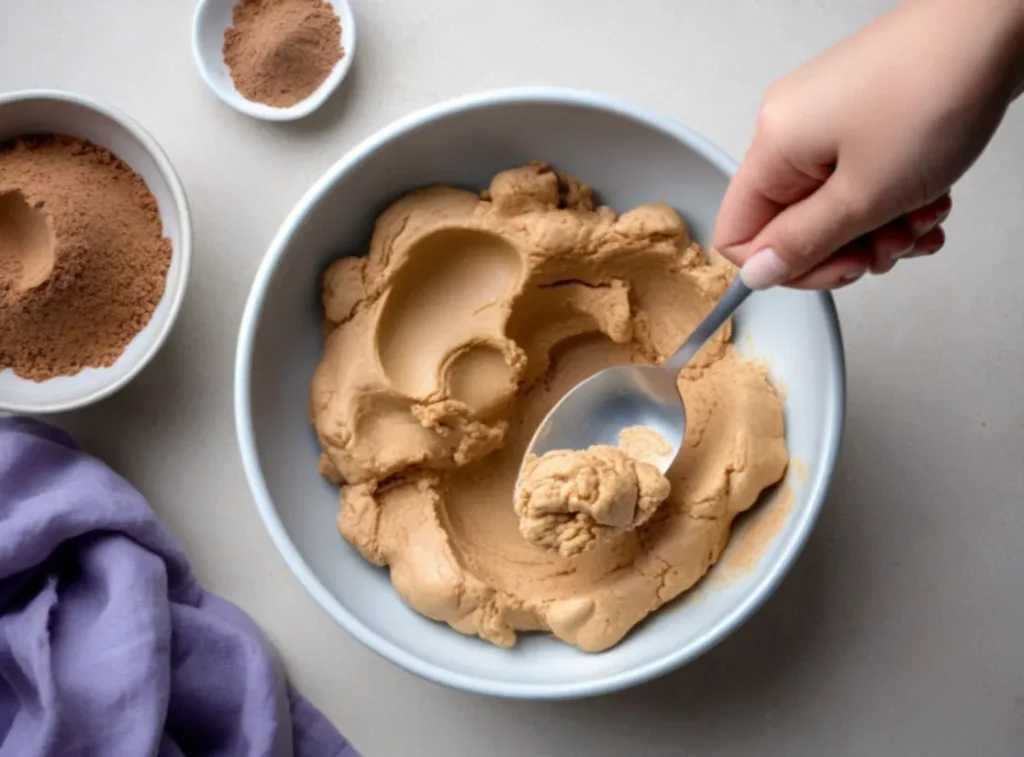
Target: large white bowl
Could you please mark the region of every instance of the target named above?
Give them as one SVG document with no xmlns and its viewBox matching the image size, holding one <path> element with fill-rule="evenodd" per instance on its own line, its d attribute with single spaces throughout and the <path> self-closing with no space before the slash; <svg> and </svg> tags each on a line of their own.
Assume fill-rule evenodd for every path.
<svg viewBox="0 0 1024 757">
<path fill-rule="evenodd" d="M 152 136 L 124 113 L 85 96 L 60 91 L 34 90 L 0 95 L 0 143 L 21 136 L 36 134 L 57 134 L 82 138 L 109 149 L 139 174 L 156 199 L 164 234 L 172 243 L 172 254 L 163 294 L 147 325 L 134 337 L 113 365 L 101 368 L 86 368 L 72 376 L 61 376 L 38 382 L 19 377 L 10 369 L 0 370 L 0 411 L 33 414 L 64 412 L 94 403 L 112 394 L 130 382 L 158 352 L 169 334 L 182 306 L 190 268 L 192 237 L 189 207 L 183 187 L 167 156 Z"/>
<path fill-rule="evenodd" d="M 830 296 L 786 290 L 755 294 L 736 318 L 736 343 L 744 352 L 763 357 L 784 390 L 788 445 L 807 473 L 790 479 L 794 503 L 754 569 L 706 584 L 655 613 L 612 650 L 592 655 L 541 635 L 526 635 L 513 650 L 498 648 L 422 617 L 406 606 L 393 590 L 386 571 L 370 566 L 335 530 L 338 490 L 317 476 L 318 445 L 307 423 L 308 384 L 322 350 L 317 275 L 336 256 L 365 251 L 375 216 L 401 194 L 416 187 L 441 182 L 481 189 L 497 171 L 540 158 L 591 183 L 606 203 L 623 210 L 661 197 L 682 211 L 696 237 L 705 243 L 734 163 L 710 142 L 674 121 L 605 95 L 550 89 L 521 89 L 468 96 L 426 109 L 389 126 L 348 153 L 315 184 L 284 221 L 260 267 L 242 321 L 236 362 L 235 411 L 243 463 L 260 513 L 284 559 L 308 591 L 344 629 L 379 654 L 425 678 L 465 690 L 508 697 L 565 698 L 592 695 L 630 686 L 672 670 L 701 654 L 741 624 L 772 592 L 799 552 L 824 501 L 838 451 L 844 412 L 845 385 L 841 336 Z"/>
</svg>

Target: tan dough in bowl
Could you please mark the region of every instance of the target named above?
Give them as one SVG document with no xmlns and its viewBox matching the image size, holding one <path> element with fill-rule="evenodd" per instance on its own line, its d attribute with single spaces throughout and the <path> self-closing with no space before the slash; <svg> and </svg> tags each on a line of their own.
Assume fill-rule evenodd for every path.
<svg viewBox="0 0 1024 757">
<path fill-rule="evenodd" d="M 573 557 L 593 548 L 603 541 L 615 539 L 647 522 L 670 492 L 671 484 L 656 466 L 656 460 L 648 460 L 644 449 L 637 450 L 629 442 L 645 432 L 662 448 L 672 449 L 658 433 L 642 426 L 625 430 L 618 446 L 595 445 L 585 450 L 553 450 L 540 457 L 528 453 L 516 484 L 514 507 L 523 537 L 540 548 L 554 550 L 567 557 Z"/>
<path fill-rule="evenodd" d="M 712 340 L 678 379 L 689 417 L 684 449 L 667 477 L 672 490 L 647 520 L 572 556 L 540 548 L 523 537 L 513 503 L 515 479 L 533 430 L 553 404 L 574 384 L 606 366 L 631 361 L 656 363 L 674 351 L 728 285 L 734 270 L 723 260 L 707 261 L 676 211 L 663 204 L 644 205 L 619 216 L 611 208 L 594 206 L 589 187 L 540 163 L 499 173 L 483 196 L 444 186 L 418 190 L 398 200 L 378 218 L 367 256 L 338 259 L 324 275 L 325 349 L 311 388 L 311 420 L 322 446 L 320 472 L 342 486 L 339 532 L 373 564 L 390 566 L 392 583 L 404 600 L 421 613 L 502 646 L 514 645 L 518 631 L 546 630 L 588 652 L 611 648 L 640 620 L 695 584 L 723 552 L 734 516 L 752 506 L 763 488 L 781 479 L 788 461 L 781 405 L 761 366 L 742 360 L 728 343 L 728 329 Z"/>
</svg>

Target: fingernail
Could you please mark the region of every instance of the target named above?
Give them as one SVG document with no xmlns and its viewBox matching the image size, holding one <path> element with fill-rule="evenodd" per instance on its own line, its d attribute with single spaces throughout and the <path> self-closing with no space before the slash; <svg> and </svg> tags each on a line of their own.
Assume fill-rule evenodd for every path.
<svg viewBox="0 0 1024 757">
<path fill-rule="evenodd" d="M 790 278 L 790 270 L 788 264 L 778 256 L 776 252 L 770 248 L 764 248 L 746 261 L 741 270 L 741 276 L 744 283 L 752 289 L 757 290 L 766 289 L 783 283 Z"/>
<path fill-rule="evenodd" d="M 843 284 L 849 284 L 855 282 L 863 276 L 865 272 L 864 270 L 858 270 L 856 271 L 851 271 L 844 274 L 840 277 L 840 282 Z"/>
<path fill-rule="evenodd" d="M 890 258 L 895 261 L 904 257 L 912 252 L 914 248 L 914 243 L 905 248 L 897 251 L 891 254 Z"/>
</svg>

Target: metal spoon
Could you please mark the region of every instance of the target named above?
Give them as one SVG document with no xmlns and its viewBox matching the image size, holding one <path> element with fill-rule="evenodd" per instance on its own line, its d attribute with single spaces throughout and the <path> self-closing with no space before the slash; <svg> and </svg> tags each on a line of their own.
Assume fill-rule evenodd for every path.
<svg viewBox="0 0 1024 757">
<path fill-rule="evenodd" d="M 658 462 L 662 474 L 672 465 L 682 445 L 685 433 L 685 409 L 677 387 L 678 374 L 700 349 L 729 319 L 752 291 L 738 275 L 717 304 L 675 353 L 659 366 L 627 365 L 607 368 L 578 384 L 555 405 L 538 427 L 526 452 L 539 457 L 552 450 L 583 450 L 594 444 L 617 445 L 622 430 L 642 425 L 658 432 L 673 450 Z"/>
</svg>

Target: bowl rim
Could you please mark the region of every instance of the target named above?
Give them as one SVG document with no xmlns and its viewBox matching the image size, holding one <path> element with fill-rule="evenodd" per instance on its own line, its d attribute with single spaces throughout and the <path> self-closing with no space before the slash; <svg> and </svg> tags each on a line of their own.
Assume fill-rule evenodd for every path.
<svg viewBox="0 0 1024 757">
<path fill-rule="evenodd" d="M 199 0 L 193 14 L 191 40 L 194 62 L 204 82 L 220 101 L 240 113 L 259 120 L 282 123 L 301 119 L 318 110 L 335 93 L 351 69 L 357 45 L 357 32 L 355 14 L 348 0 L 327 0 L 338 13 L 342 28 L 343 56 L 335 64 L 330 73 L 312 94 L 292 106 L 280 108 L 248 100 L 232 84 L 231 88 L 238 95 L 238 99 L 231 98 L 213 78 L 207 57 L 200 42 L 201 32 L 205 11 L 213 0 Z"/>
<path fill-rule="evenodd" d="M 12 104 L 31 101 L 68 103 L 91 110 L 111 120 L 130 134 L 153 159 L 172 196 L 174 206 L 173 211 L 178 217 L 180 229 L 180 241 L 172 248 L 172 260 L 177 257 L 181 270 L 179 282 L 171 292 L 166 287 L 162 298 L 170 296 L 167 316 L 159 326 L 153 342 L 121 376 L 89 394 L 63 402 L 17 403 L 0 398 L 0 411 L 14 413 L 52 414 L 80 409 L 105 399 L 123 388 L 141 372 L 162 348 L 177 321 L 189 282 L 192 257 L 193 237 L 190 206 L 182 183 L 168 156 L 153 136 L 138 122 L 119 109 L 85 95 L 57 89 L 30 89 L 0 94 L 0 109 Z"/>
<path fill-rule="evenodd" d="M 487 678 L 455 672 L 424 660 L 376 634 L 351 613 L 327 590 L 293 544 L 276 510 L 262 474 L 250 415 L 252 354 L 267 288 L 282 258 L 287 243 L 309 213 L 339 179 L 388 142 L 436 120 L 470 110 L 510 104 L 554 104 L 609 111 L 672 137 L 693 149 L 730 177 L 738 164 L 720 148 L 684 124 L 611 94 L 555 87 L 515 87 L 465 95 L 423 108 L 392 122 L 354 147 L 326 170 L 286 216 L 260 264 L 241 321 L 235 367 L 235 420 L 243 467 L 259 513 L 277 549 L 305 589 L 344 630 L 374 652 L 426 680 L 469 692 L 514 699 L 572 699 L 604 694 L 641 684 L 667 673 L 695 659 L 737 629 L 773 593 L 801 551 L 823 506 L 838 458 L 845 416 L 846 380 L 842 336 L 833 298 L 828 292 L 815 293 L 824 312 L 832 344 L 826 357 L 833 380 L 833 401 L 825 418 L 825 436 L 818 474 L 807 482 L 807 506 L 800 512 L 793 533 L 772 569 L 766 572 L 742 602 L 705 634 L 661 657 L 628 670 L 597 676 L 593 680 L 562 684 L 497 682 Z"/>
</svg>

